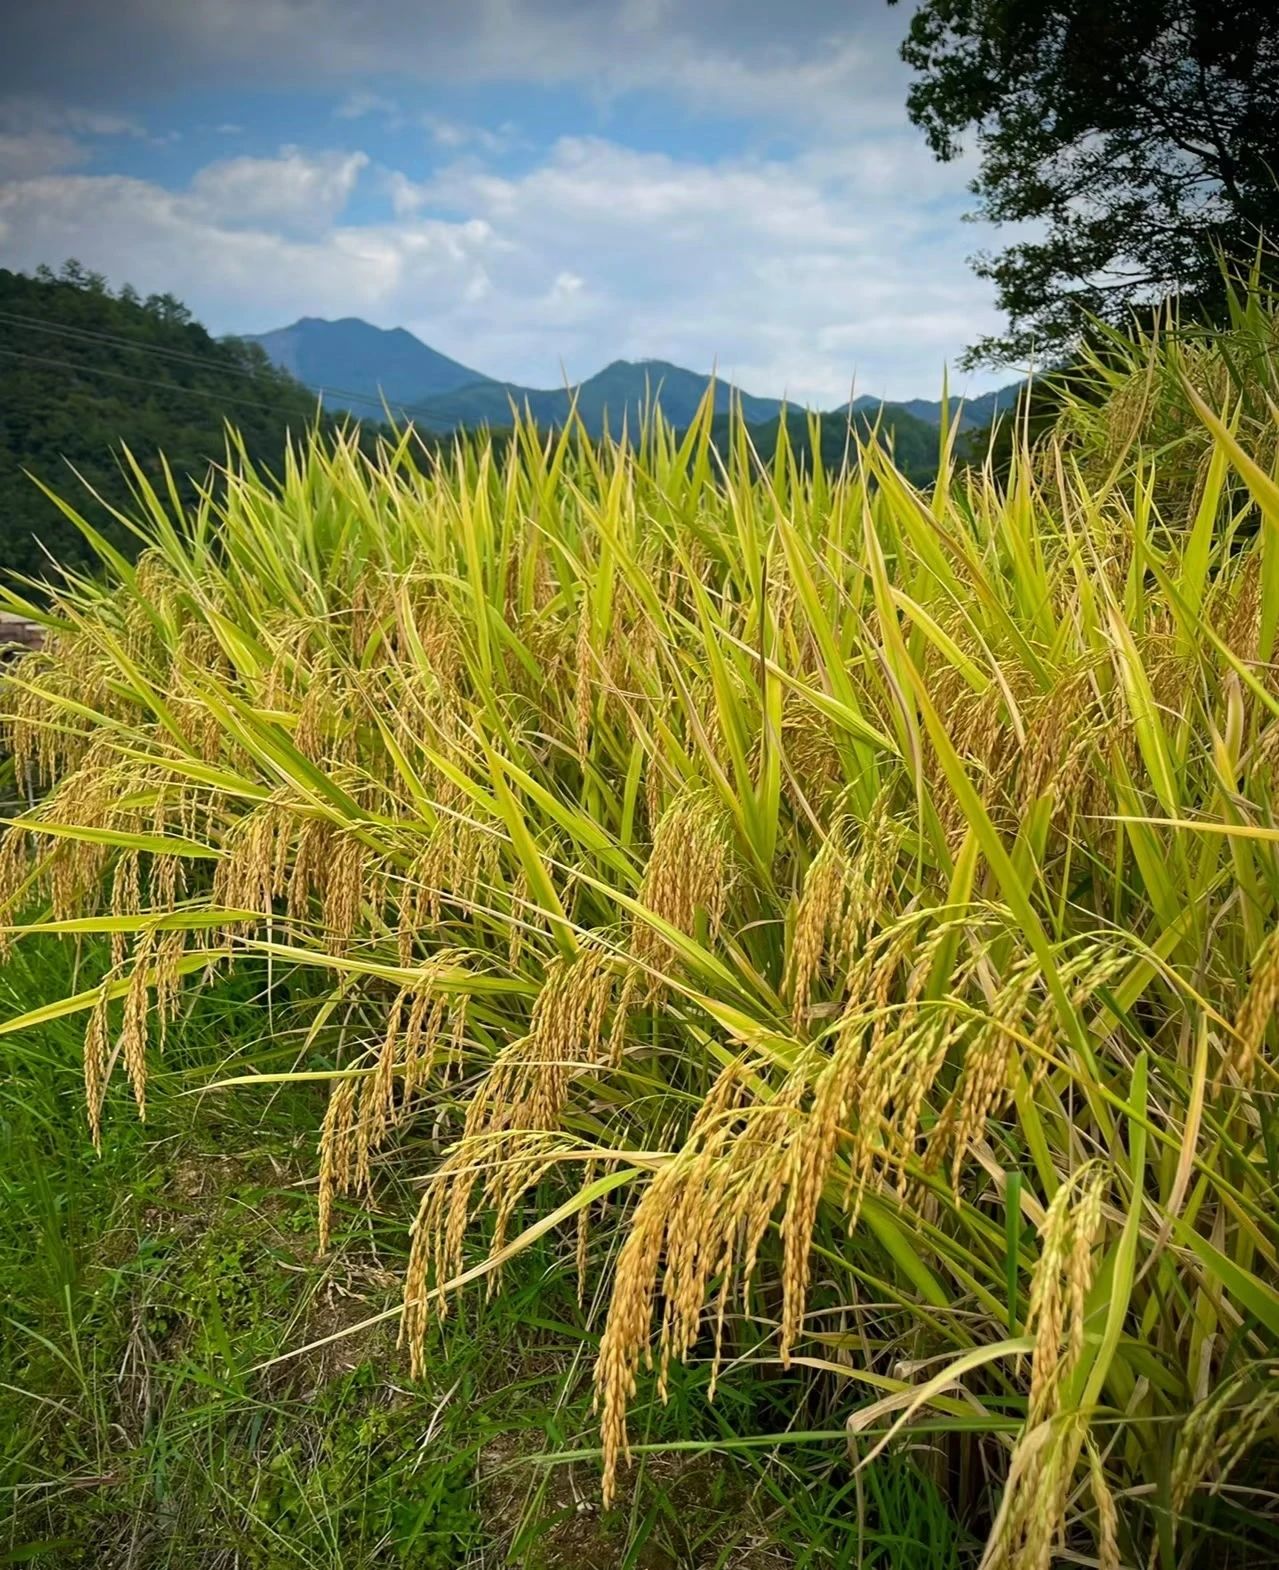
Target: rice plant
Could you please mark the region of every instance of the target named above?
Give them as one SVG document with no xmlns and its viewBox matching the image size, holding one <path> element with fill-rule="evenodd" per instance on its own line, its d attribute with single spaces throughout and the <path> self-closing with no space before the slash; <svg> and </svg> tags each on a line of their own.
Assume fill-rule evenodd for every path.
<svg viewBox="0 0 1279 1570">
<path fill-rule="evenodd" d="M 1274 1004 L 1279 997 L 1279 828 L 1273 807 L 1279 747 L 1279 504 L 1273 416 L 1243 419 L 1229 380 L 1196 378 L 1185 350 L 1159 336 L 1138 343 L 1124 384 L 1171 387 L 1197 454 L 1190 482 L 1160 487 L 1166 448 L 1146 440 L 1125 394 L 1098 415 L 1072 409 L 1046 445 L 1018 453 L 1007 483 L 950 462 L 922 494 L 871 444 L 837 476 L 800 466 L 784 441 L 765 468 L 739 425 L 725 455 L 712 445 L 710 404 L 681 439 L 655 415 L 636 440 L 593 444 L 578 430 L 464 442 L 438 461 L 416 452 L 411 431 L 369 458 L 353 439 L 300 441 L 275 483 L 231 445 L 224 484 L 187 517 L 135 471 L 141 557 L 133 567 L 62 501 L 103 560 L 100 578 L 68 574 L 44 618 L 50 638 L 5 680 L 5 732 L 31 809 L 10 823 L 0 849 L 1 936 L 110 934 L 110 966 L 1 1029 L 82 1014 L 88 1138 L 102 1140 L 107 1085 L 123 1073 L 144 1117 L 148 1076 L 174 1013 L 205 978 L 251 955 L 309 1008 L 310 1030 L 290 1076 L 330 1082 L 317 1139 L 317 1245 L 393 1159 L 420 1180 L 399 1326 L 406 1359 L 420 1369 L 457 1294 L 496 1290 L 533 1241 L 560 1238 L 596 1324 L 602 1496 L 611 1498 L 631 1455 L 628 1416 L 641 1386 L 664 1393 L 679 1361 L 710 1363 L 711 1387 L 780 1363 L 805 1379 L 795 1441 L 825 1432 L 859 1470 L 921 1433 L 953 1435 L 955 1502 L 985 1534 L 988 1570 L 1041 1570 L 1063 1552 L 1100 1565 L 1181 1565 L 1277 1550 L 1266 1504 L 1279 1477 L 1279 1237 Z"/>
</svg>

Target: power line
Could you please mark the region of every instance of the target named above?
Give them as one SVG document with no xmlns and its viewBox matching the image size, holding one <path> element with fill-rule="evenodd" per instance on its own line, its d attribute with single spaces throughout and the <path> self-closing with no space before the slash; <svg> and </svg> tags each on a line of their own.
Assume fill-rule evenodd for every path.
<svg viewBox="0 0 1279 1570">
<path fill-rule="evenodd" d="M 16 313 L 0 310 L 0 322 L 47 333 L 121 347 L 133 352 L 170 360 L 202 368 L 215 367 L 227 374 L 257 380 L 259 373 L 241 366 L 228 364 L 223 366 L 206 355 L 198 355 L 92 329 L 23 316 Z"/>
<path fill-rule="evenodd" d="M 0 310 L 0 322 L 24 328 L 123 348 L 131 352 L 204 368 L 216 369 L 224 374 L 257 380 L 261 373 L 240 366 L 221 365 L 207 357 L 146 343 L 123 335 L 103 333 L 96 330 L 72 326 Z M 335 395 L 340 398 L 371 407 L 380 407 L 379 397 L 369 392 L 329 385 L 317 390 L 299 382 L 304 391 Z M 429 413 L 431 400 L 410 404 L 386 398 L 386 403 L 403 414 Z M 270 362 L 274 370 L 282 370 Z"/>
<path fill-rule="evenodd" d="M 189 387 L 179 383 L 163 382 L 105 368 L 52 359 L 48 357 L 0 347 L 0 354 L 13 358 L 79 374 L 96 375 L 146 386 L 166 392 L 182 393 L 227 404 L 264 409 L 274 413 L 287 413 L 283 405 L 233 397 L 219 392 Z"/>
</svg>

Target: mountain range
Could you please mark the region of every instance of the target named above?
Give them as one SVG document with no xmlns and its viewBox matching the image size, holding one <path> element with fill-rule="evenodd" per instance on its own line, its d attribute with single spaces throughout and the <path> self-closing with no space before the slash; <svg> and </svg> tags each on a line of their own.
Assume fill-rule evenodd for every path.
<svg viewBox="0 0 1279 1570">
<path fill-rule="evenodd" d="M 563 424 L 573 400 L 587 430 L 597 436 L 607 427 L 617 434 L 625 421 L 633 430 L 646 406 L 655 400 L 677 429 L 688 425 L 698 409 L 711 377 L 660 360 L 617 361 L 576 385 L 541 390 L 491 378 L 438 352 L 402 328 L 383 330 L 355 317 L 332 321 L 305 316 L 290 326 L 248 337 L 276 364 L 323 398 L 328 411 L 343 410 L 369 419 L 390 412 L 437 433 L 481 426 L 509 426 L 513 406 L 546 426 Z M 912 424 L 935 429 L 940 426 L 942 403 L 919 398 L 892 404 L 864 395 L 852 401 L 852 411 L 870 419 L 883 407 L 885 420 L 899 435 Z M 785 406 L 782 400 L 755 396 L 716 380 L 715 413 L 726 414 L 737 397 L 748 425 L 777 422 Z M 989 425 L 998 413 L 1014 405 L 1022 384 L 1018 382 L 962 404 L 952 399 L 962 430 Z M 827 412 L 846 420 L 849 405 Z"/>
<path fill-rule="evenodd" d="M 355 317 L 333 321 L 305 316 L 291 325 L 259 335 L 249 335 L 247 341 L 259 344 L 272 362 L 312 390 L 324 393 L 326 406 L 368 417 L 381 416 L 385 403 L 407 414 L 416 404 L 464 387 L 488 385 L 491 379 L 427 346 L 405 329 L 381 330 Z"/>
</svg>

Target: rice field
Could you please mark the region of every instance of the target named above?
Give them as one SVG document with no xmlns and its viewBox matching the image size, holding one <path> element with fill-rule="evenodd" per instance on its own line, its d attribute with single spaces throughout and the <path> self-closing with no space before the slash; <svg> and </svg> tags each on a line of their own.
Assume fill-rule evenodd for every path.
<svg viewBox="0 0 1279 1570">
<path fill-rule="evenodd" d="M 3 727 L 25 809 L 0 840 L 0 940 L 8 950 L 57 935 L 84 958 L 73 987 L 0 1024 L 2 1034 L 68 1020 L 83 1028 L 83 1139 L 104 1148 L 146 1110 L 168 1030 L 199 1013 L 203 988 L 251 965 L 290 1024 L 286 1059 L 268 1071 L 250 1057 L 204 1082 L 204 1096 L 328 1094 L 314 1133 L 314 1246 L 394 1192 L 407 1253 L 394 1323 L 403 1378 L 425 1372 L 466 1303 L 515 1291 L 548 1247 L 569 1266 L 593 1349 L 600 1499 L 610 1502 L 636 1465 L 634 1411 L 692 1366 L 707 1371 L 706 1400 L 783 1374 L 796 1394 L 789 1426 L 722 1444 L 821 1445 L 854 1483 L 907 1454 L 935 1480 L 987 1570 L 1276 1563 L 1273 1491 L 1279 1483 L 1279 1170 L 1275 1006 L 1278 1000 L 1279 484 L 1275 476 L 1275 318 L 1267 301 L 1245 297 L 1230 335 L 1188 344 L 1158 332 L 1095 364 L 1100 399 L 1071 401 L 1047 441 L 1016 447 L 1008 475 L 958 463 L 949 431 L 932 489 L 914 488 L 874 444 L 834 475 L 800 465 L 785 443 L 764 467 L 739 426 L 725 454 L 711 443 L 711 408 L 679 439 L 656 415 L 629 445 L 524 428 L 499 449 L 477 437 L 435 461 L 405 435 L 370 458 L 351 440 L 300 439 L 276 482 L 230 447 L 225 485 L 189 514 L 135 471 L 137 563 L 123 559 L 63 500 L 102 558 L 99 576 L 68 576 L 49 609 L 7 596 L 48 635 L 3 681 Z"/>
</svg>

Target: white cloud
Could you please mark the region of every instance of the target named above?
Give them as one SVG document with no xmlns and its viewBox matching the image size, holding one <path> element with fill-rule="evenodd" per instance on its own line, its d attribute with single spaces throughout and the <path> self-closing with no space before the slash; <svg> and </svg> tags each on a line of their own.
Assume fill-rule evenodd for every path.
<svg viewBox="0 0 1279 1570">
<path fill-rule="evenodd" d="M 307 153 L 287 148 L 276 159 L 230 159 L 206 167 L 180 193 L 124 176 L 44 173 L 0 187 L 0 253 L 8 265 L 29 267 L 73 254 L 115 280 L 180 294 L 214 330 L 257 331 L 304 315 L 361 315 L 384 326 L 404 325 L 434 346 L 488 373 L 545 386 L 591 373 L 612 358 L 658 357 L 735 376 L 748 390 L 834 405 L 856 377 L 859 391 L 890 396 L 936 394 L 944 358 L 998 323 L 987 286 L 967 273 L 962 254 L 987 238 L 960 224 L 925 175 L 930 168 L 913 138 L 882 136 L 861 146 L 802 154 L 785 162 L 736 157 L 713 164 L 636 151 L 599 138 L 565 138 L 521 176 L 498 175 L 470 155 L 423 182 L 380 170 L 384 218 L 358 225 L 343 221 L 344 208 L 368 160 L 362 152 Z"/>
<path fill-rule="evenodd" d="M 12 133 L 44 133 L 91 137 L 144 137 L 146 129 L 132 116 L 67 104 L 34 94 L 20 92 L 0 96 L 0 130 Z"/>
<path fill-rule="evenodd" d="M 358 91 L 343 97 L 333 112 L 336 119 L 352 121 L 374 119 L 386 129 L 397 132 L 410 131 L 425 132 L 427 137 L 438 149 L 455 153 L 467 148 L 489 154 L 507 152 L 518 143 L 517 127 L 508 120 L 494 127 L 482 126 L 448 118 L 430 111 L 410 110 L 399 99 L 368 91 Z"/>
<path fill-rule="evenodd" d="M 89 136 L 112 137 L 119 136 L 142 137 L 147 134 L 140 122 L 134 117 L 96 110 L 72 107 L 51 111 L 53 117 L 62 121 L 74 132 Z"/>
<path fill-rule="evenodd" d="M 198 171 L 190 186 L 190 202 L 209 222 L 235 229 L 263 229 L 285 235 L 323 234 L 341 216 L 369 159 L 363 152 L 305 153 L 295 147 L 284 147 L 277 158 L 239 157 L 215 162 Z"/>
<path fill-rule="evenodd" d="M 391 325 L 423 291 L 431 298 L 462 301 L 482 272 L 483 258 L 500 243 L 483 222 L 444 223 L 422 218 L 410 224 L 362 227 L 332 223 L 319 230 L 293 229 L 269 211 L 268 191 L 288 201 L 296 171 L 282 175 L 278 164 L 292 165 L 300 155 L 280 160 L 232 161 L 239 167 L 209 166 L 181 193 L 126 176 L 53 175 L 0 185 L 0 256 L 8 266 L 26 269 L 73 254 L 117 283 L 127 280 L 144 292 L 169 290 L 181 296 L 214 331 L 249 331 L 279 324 L 302 314 L 363 314 Z M 233 198 L 245 189 L 257 193 L 254 222 Z M 316 182 L 335 179 L 330 158 L 313 172 Z M 362 153 L 347 158 L 363 165 Z"/>
<path fill-rule="evenodd" d="M 75 167 L 85 159 L 85 149 L 73 138 L 58 132 L 41 130 L 22 133 L 0 131 L 0 181 L 26 179 Z"/>
<path fill-rule="evenodd" d="M 0 97 L 0 180 L 24 179 L 74 168 L 90 159 L 89 139 L 122 137 L 142 138 L 147 133 L 133 117 L 56 103 L 38 96 L 22 93 Z"/>
<path fill-rule="evenodd" d="M 387 96 L 366 91 L 359 91 L 347 95 L 333 112 L 338 119 L 357 120 L 372 116 L 391 118 L 398 117 L 400 110 L 398 102 Z"/>
<path fill-rule="evenodd" d="M 517 128 L 510 121 L 493 128 L 459 122 L 428 113 L 419 117 L 418 122 L 429 134 L 436 145 L 444 150 L 457 151 L 466 148 L 475 149 L 488 154 L 499 154 L 510 150 L 518 140 Z"/>
</svg>

